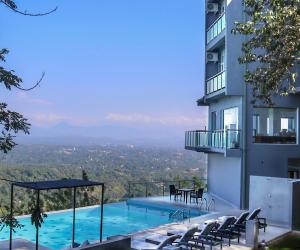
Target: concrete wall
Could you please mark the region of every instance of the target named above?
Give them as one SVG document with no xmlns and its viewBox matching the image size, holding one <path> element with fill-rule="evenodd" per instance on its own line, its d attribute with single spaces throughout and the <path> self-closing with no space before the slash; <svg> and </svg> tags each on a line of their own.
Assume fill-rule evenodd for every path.
<svg viewBox="0 0 300 250">
<path fill-rule="evenodd" d="M 268 221 L 277 224 L 285 226 L 291 228 L 292 221 L 292 213 L 291 215 L 292 205 L 291 199 L 292 191 L 292 183 L 288 179 L 282 178 L 274 178 L 258 176 L 250 176 L 250 198 L 249 209 L 252 210 L 258 208 L 262 208 L 261 217 L 266 217 Z"/>
<path fill-rule="evenodd" d="M 300 181 L 293 183 L 293 194 L 292 198 L 293 202 L 292 215 L 292 222 L 293 222 L 292 226 L 292 230 L 296 230 L 299 231 L 300 229 L 300 198 L 299 200 L 300 194 Z"/>
<path fill-rule="evenodd" d="M 88 246 L 80 248 L 77 249 L 80 250 L 130 250 L 131 248 L 131 238 L 129 237 L 123 237 L 123 238 L 115 240 L 110 240 L 102 242 L 104 243 L 98 244 L 92 244 Z"/>
<path fill-rule="evenodd" d="M 273 223 L 288 227 L 295 230 L 299 230 L 300 226 L 300 215 L 299 211 L 300 207 L 300 202 L 298 198 L 300 194 L 300 180 L 297 181 L 285 178 L 280 178 L 256 176 L 250 176 L 250 199 L 249 208 L 252 210 L 256 208 L 262 208 L 261 217 L 267 218 L 267 223 Z"/>
<path fill-rule="evenodd" d="M 208 154 L 208 191 L 213 194 L 229 202 L 237 207 L 240 207 L 240 199 L 241 181 L 240 183 L 241 175 L 241 158 L 232 158 L 226 157 L 222 154 Z"/>
<path fill-rule="evenodd" d="M 300 144 L 277 144 L 253 143 L 253 137 L 252 139 L 253 131 L 253 104 L 249 103 L 252 99 L 251 93 L 251 89 L 248 88 L 247 108 L 246 119 L 247 124 L 246 137 L 247 144 L 246 153 L 246 171 L 247 175 L 246 184 L 246 200 L 249 200 L 248 194 L 250 177 L 251 175 L 288 178 L 288 158 L 300 158 Z M 297 108 L 297 125 L 296 129 L 297 133 L 297 142 L 299 143 L 299 130 L 300 116 L 299 112 L 300 100 L 300 95 L 294 95 L 286 98 L 282 97 L 275 99 L 275 107 Z"/>
<path fill-rule="evenodd" d="M 242 21 L 244 16 L 242 11 L 243 7 L 242 0 L 235 0 L 230 2 L 227 1 L 226 16 L 226 35 L 225 39 L 226 49 L 226 61 L 227 59 L 226 66 L 227 64 L 226 71 L 226 95 L 243 95 L 243 87 L 244 81 L 243 77 L 244 73 L 244 65 L 239 64 L 238 59 L 242 54 L 241 49 L 242 44 L 244 37 L 240 35 L 235 35 L 230 32 L 235 27 L 234 22 L 237 21 Z"/>
</svg>

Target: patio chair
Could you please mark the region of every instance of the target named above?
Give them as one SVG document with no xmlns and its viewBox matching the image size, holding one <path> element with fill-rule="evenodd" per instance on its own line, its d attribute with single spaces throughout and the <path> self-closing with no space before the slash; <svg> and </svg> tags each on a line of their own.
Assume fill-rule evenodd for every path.
<svg viewBox="0 0 300 250">
<path fill-rule="evenodd" d="M 180 196 L 181 199 L 182 195 L 182 192 L 177 189 L 176 189 L 175 185 L 169 185 L 170 196 L 170 200 L 171 200 L 171 196 L 174 195 L 174 200 L 176 200 L 177 196 Z"/>
<path fill-rule="evenodd" d="M 169 236 L 164 240 L 158 244 L 157 245 L 153 243 L 149 243 L 149 241 L 147 244 L 148 246 L 144 248 L 144 247 L 139 250 L 153 250 L 153 249 L 157 250 L 162 249 L 167 246 L 170 245 L 172 245 L 173 242 L 181 236 L 177 235 L 171 235 L 173 236 Z"/>
<path fill-rule="evenodd" d="M 193 239 L 195 233 L 199 231 L 198 227 L 196 226 L 197 227 L 193 227 L 185 231 L 180 237 L 181 238 L 176 239 L 173 243 L 172 245 L 179 246 L 181 247 L 184 246 L 188 247 L 189 246 L 189 242 L 192 238 Z"/>
<path fill-rule="evenodd" d="M 199 248 L 204 249 L 205 244 L 206 245 L 210 246 L 210 249 L 212 250 L 212 247 L 219 245 L 222 250 L 222 246 L 223 240 L 218 239 L 210 234 L 214 231 L 213 230 L 217 227 L 217 225 L 216 221 L 210 221 L 212 222 L 208 222 L 200 232 L 200 233 L 193 237 L 194 238 L 189 241 L 192 242 L 190 245 L 191 248 Z M 198 245 L 201 244 L 200 246 Z"/>
<path fill-rule="evenodd" d="M 247 220 L 256 220 L 258 223 L 259 229 L 264 229 L 264 233 L 266 230 L 267 225 L 266 221 L 266 218 L 260 217 L 258 217 L 258 216 L 261 211 L 261 209 L 259 208 L 255 209 L 254 209 L 252 213 L 247 217 Z"/>
<path fill-rule="evenodd" d="M 239 234 L 234 232 L 231 227 L 235 221 L 237 219 L 233 216 L 227 216 L 229 217 L 225 217 L 224 221 L 214 230 L 212 230 L 211 235 L 215 237 L 216 238 L 220 238 L 222 241 L 224 237 L 225 238 L 229 240 L 229 247 L 231 244 L 231 239 L 238 238 L 239 238 Z"/>
<path fill-rule="evenodd" d="M 198 204 L 198 200 L 199 198 L 202 202 L 204 190 L 203 188 L 200 188 L 196 191 L 192 191 L 190 194 L 190 204 L 192 200 L 192 199 L 196 200 L 197 206 Z"/>
<path fill-rule="evenodd" d="M 249 212 L 247 211 L 240 214 L 240 215 L 235 221 L 231 226 L 230 224 L 230 231 L 231 229 L 232 233 L 236 233 L 238 237 L 238 244 L 240 240 L 240 234 L 245 231 L 245 226 L 246 220 L 249 215 Z"/>
</svg>

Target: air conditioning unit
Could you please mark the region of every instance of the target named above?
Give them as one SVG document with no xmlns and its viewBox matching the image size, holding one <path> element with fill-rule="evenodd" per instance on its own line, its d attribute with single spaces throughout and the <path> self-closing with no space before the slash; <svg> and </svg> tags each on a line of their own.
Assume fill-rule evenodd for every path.
<svg viewBox="0 0 300 250">
<path fill-rule="evenodd" d="M 217 13 L 219 8 L 218 9 L 218 4 L 216 3 L 207 3 L 207 12 L 212 12 Z"/>
<path fill-rule="evenodd" d="M 206 62 L 218 62 L 218 53 L 208 52 L 206 54 Z"/>
</svg>

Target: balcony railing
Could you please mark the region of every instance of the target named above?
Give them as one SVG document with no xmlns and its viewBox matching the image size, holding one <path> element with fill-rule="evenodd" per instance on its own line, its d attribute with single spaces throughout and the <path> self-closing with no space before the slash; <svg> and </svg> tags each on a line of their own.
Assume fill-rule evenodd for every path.
<svg viewBox="0 0 300 250">
<path fill-rule="evenodd" d="M 217 36 L 225 29 L 226 25 L 226 23 L 225 14 L 223 14 L 208 28 L 207 33 L 207 44 Z"/>
<path fill-rule="evenodd" d="M 225 88 L 225 71 L 222 71 L 207 80 L 206 83 L 206 93 L 207 95 L 215 92 L 224 88 Z"/>
<path fill-rule="evenodd" d="M 232 129 L 227 129 L 225 130 L 219 130 L 211 131 L 203 130 L 191 131 L 187 131 L 185 135 L 185 147 L 188 149 L 210 148 L 227 149 L 236 149 L 240 148 L 240 141 L 241 135 L 240 137 L 241 132 L 240 130 Z"/>
<path fill-rule="evenodd" d="M 195 190 L 196 185 L 200 183 L 202 187 L 206 188 L 207 184 L 207 179 L 201 178 L 199 179 L 187 179 L 171 180 L 149 181 L 143 180 L 145 181 L 133 182 L 128 182 L 128 189 L 127 194 L 128 198 L 140 197 L 159 196 L 164 196 L 169 195 L 169 186 L 172 184 L 176 186 L 178 188 L 194 188 Z"/>
</svg>

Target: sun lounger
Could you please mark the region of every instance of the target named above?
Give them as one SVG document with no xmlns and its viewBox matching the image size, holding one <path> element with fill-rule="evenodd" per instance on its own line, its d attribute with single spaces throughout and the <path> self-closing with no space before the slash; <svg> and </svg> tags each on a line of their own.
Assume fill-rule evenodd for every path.
<svg viewBox="0 0 300 250">
<path fill-rule="evenodd" d="M 194 238 L 195 233 L 199 231 L 198 227 L 193 227 L 187 230 L 186 231 L 186 232 L 181 235 L 180 238 L 176 239 L 173 243 L 172 245 L 179 246 L 189 246 L 189 241 Z"/>
<path fill-rule="evenodd" d="M 163 247 L 170 245 L 177 239 L 181 236 L 177 235 L 173 235 L 171 236 L 165 236 L 164 239 L 160 237 L 158 238 L 161 238 L 156 240 L 153 238 L 148 238 L 143 242 L 138 243 L 140 244 L 135 244 L 138 245 L 139 245 L 139 247 L 134 249 L 145 250 L 155 249 L 156 250 L 163 249 Z M 158 241 L 161 239 L 163 239 L 162 241 Z"/>
<path fill-rule="evenodd" d="M 215 221 L 211 221 L 206 224 L 205 224 L 203 229 L 200 231 L 201 232 L 192 238 L 191 241 L 193 244 L 189 245 L 194 248 L 199 248 L 203 249 L 205 245 L 211 246 L 210 247 L 210 249 L 215 246 L 220 245 L 220 246 L 222 250 L 222 240 L 218 239 L 211 235 L 212 231 L 217 227 L 217 222 Z"/>
<path fill-rule="evenodd" d="M 224 218 L 223 222 L 220 224 L 219 225 L 216 229 L 212 230 L 211 235 L 217 238 L 220 238 L 220 240 L 224 240 L 222 239 L 225 238 L 229 240 L 229 247 L 231 244 L 231 239 L 238 238 L 239 238 L 239 234 L 234 232 L 231 227 L 234 223 L 236 219 L 234 216 L 227 216 L 229 217 Z"/>
<path fill-rule="evenodd" d="M 258 217 L 261 211 L 261 210 L 262 209 L 258 208 L 254 210 L 253 211 L 248 217 L 247 220 L 256 220 L 258 223 L 259 229 L 264 229 L 264 233 L 266 230 L 267 225 L 266 220 L 266 218 Z"/>
</svg>

